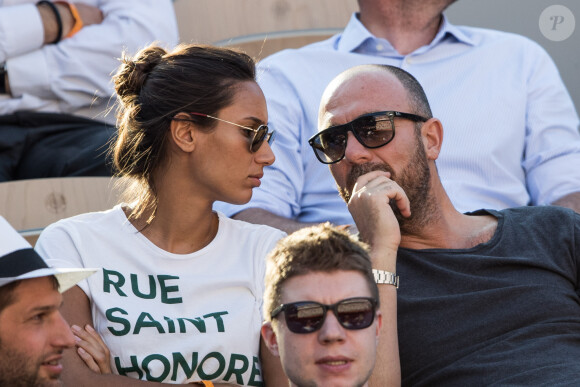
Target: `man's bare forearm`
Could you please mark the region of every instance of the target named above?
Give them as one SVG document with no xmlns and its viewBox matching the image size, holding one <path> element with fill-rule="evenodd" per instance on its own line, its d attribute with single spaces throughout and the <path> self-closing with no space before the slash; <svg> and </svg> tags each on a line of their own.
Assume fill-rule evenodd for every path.
<svg viewBox="0 0 580 387">
<path fill-rule="evenodd" d="M 318 223 L 309 223 L 301 222 L 283 217 L 262 209 L 254 208 L 249 208 L 238 213 L 231 217 L 235 219 L 242 220 L 250 223 L 259 224 L 264 224 L 284 231 L 289 234 L 299 229 L 313 225 Z"/>
<path fill-rule="evenodd" d="M 74 25 L 74 17 L 69 6 L 63 3 L 54 3 L 54 9 L 45 3 L 39 3 L 37 6 L 43 25 L 44 31 L 44 44 L 48 44 L 59 41 L 69 34 Z M 75 3 L 79 15 L 82 20 L 84 26 L 88 26 L 94 24 L 100 24 L 103 20 L 103 15 L 100 9 L 97 7 L 81 3 Z M 58 35 L 59 31 L 57 17 L 54 10 L 58 13 L 58 17 L 61 26 L 60 35 Z"/>
</svg>

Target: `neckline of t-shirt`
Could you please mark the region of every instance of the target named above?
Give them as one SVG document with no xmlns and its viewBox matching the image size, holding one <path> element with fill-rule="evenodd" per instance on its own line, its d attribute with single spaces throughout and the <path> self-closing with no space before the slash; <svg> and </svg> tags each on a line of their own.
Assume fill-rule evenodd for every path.
<svg viewBox="0 0 580 387">
<path fill-rule="evenodd" d="M 401 251 L 427 253 L 435 253 L 439 252 L 452 253 L 465 253 L 474 252 L 483 249 L 488 249 L 496 245 L 501 237 L 505 221 L 505 217 L 504 213 L 494 210 L 483 209 L 471 212 L 465 214 L 477 216 L 480 215 L 488 214 L 495 217 L 498 223 L 495 231 L 491 238 L 487 241 L 465 249 L 445 249 L 439 248 L 417 249 L 413 249 L 401 247 L 398 249 Z"/>
<path fill-rule="evenodd" d="M 214 246 L 218 244 L 220 239 L 222 238 L 224 226 L 224 215 L 218 211 L 214 211 L 218 217 L 218 229 L 214 238 L 205 246 L 201 249 L 190 253 L 180 254 L 170 252 L 159 247 L 151 241 L 140 232 L 135 227 L 128 219 L 123 209 L 123 206 L 128 206 L 128 203 L 121 203 L 115 206 L 118 215 L 122 221 L 122 229 L 135 238 L 143 245 L 157 254 L 160 254 L 167 258 L 180 259 L 188 259 L 199 256 L 204 255 L 213 250 Z"/>
</svg>

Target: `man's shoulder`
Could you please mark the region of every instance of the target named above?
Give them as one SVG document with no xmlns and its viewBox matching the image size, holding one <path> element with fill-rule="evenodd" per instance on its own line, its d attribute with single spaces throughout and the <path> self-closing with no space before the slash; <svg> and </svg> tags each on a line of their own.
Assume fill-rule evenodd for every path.
<svg viewBox="0 0 580 387">
<path fill-rule="evenodd" d="M 546 234 L 550 234 L 566 232 L 572 230 L 576 227 L 580 227 L 580 214 L 568 208 L 557 206 L 549 205 L 547 206 L 525 206 L 502 209 L 503 210 L 487 209 L 483 209 L 466 213 L 470 215 L 482 215 L 489 214 L 496 217 L 500 223 L 500 229 L 502 233 L 508 230 L 527 230 L 530 232 L 540 232 Z"/>
<path fill-rule="evenodd" d="M 336 43 L 339 35 L 335 35 L 327 39 L 319 41 L 297 48 L 288 48 L 277 52 L 263 59 L 258 63 L 258 67 L 268 67 L 280 64 L 287 64 L 289 60 L 296 60 L 302 58 L 309 58 L 313 55 L 318 56 L 335 51 Z"/>
<path fill-rule="evenodd" d="M 550 223 L 562 225 L 572 223 L 576 223 L 580 221 L 580 214 L 568 208 L 552 205 L 545 206 L 526 206 L 504 209 L 499 211 L 495 210 L 485 210 L 496 216 L 502 216 L 520 222 L 524 225 L 543 224 Z"/>
<path fill-rule="evenodd" d="M 506 46 L 511 48 L 509 49 L 532 50 L 543 50 L 539 44 L 533 40 L 525 36 L 516 33 L 485 28 L 468 26 L 454 26 L 459 30 L 473 42 L 475 46 Z"/>
<path fill-rule="evenodd" d="M 276 240 L 280 239 L 287 234 L 280 230 L 267 225 L 250 223 L 245 221 L 230 218 L 218 211 L 218 213 L 220 224 L 220 228 L 222 228 L 228 232 L 238 233 L 247 236 L 254 235 L 259 236 L 262 238 Z"/>
</svg>

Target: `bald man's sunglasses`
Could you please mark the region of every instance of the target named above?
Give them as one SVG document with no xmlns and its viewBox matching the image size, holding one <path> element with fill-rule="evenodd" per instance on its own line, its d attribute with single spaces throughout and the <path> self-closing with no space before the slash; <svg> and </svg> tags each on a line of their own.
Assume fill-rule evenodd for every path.
<svg viewBox="0 0 580 387">
<path fill-rule="evenodd" d="M 410 113 L 404 113 L 396 111 L 382 111 L 363 115 L 348 123 L 341 125 L 330 127 L 321 131 L 310 138 L 309 143 L 319 161 L 325 164 L 331 164 L 339 162 L 344 158 L 347 144 L 348 132 L 352 132 L 355 138 L 366 148 L 378 148 L 384 146 L 394 139 L 395 133 L 394 119 L 399 118 L 408 119 L 415 122 L 426 122 L 426 118 Z"/>
<path fill-rule="evenodd" d="M 285 312 L 285 321 L 288 328 L 291 332 L 299 334 L 305 334 L 314 332 L 318 330 L 323 326 L 328 310 L 332 311 L 343 328 L 351 330 L 357 330 L 369 327 L 373 322 L 375 317 L 377 304 L 376 300 L 372 298 L 362 297 L 356 297 L 342 300 L 332 305 L 327 305 L 312 301 L 306 301 L 283 304 L 274 309 L 271 315 L 272 319 L 276 318 L 281 312 Z"/>
</svg>

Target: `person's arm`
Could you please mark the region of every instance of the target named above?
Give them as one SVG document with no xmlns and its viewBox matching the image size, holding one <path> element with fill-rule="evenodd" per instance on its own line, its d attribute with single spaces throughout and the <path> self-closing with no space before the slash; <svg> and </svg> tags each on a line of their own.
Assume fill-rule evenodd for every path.
<svg viewBox="0 0 580 387">
<path fill-rule="evenodd" d="M 69 35 L 75 24 L 74 16 L 70 7 L 63 3 L 53 3 L 54 9 L 45 3 L 36 4 L 42 21 L 44 33 L 44 44 L 50 44 L 56 41 L 60 41 Z M 100 9 L 97 7 L 82 3 L 75 3 L 76 8 L 79 16 L 82 21 L 83 28 L 90 25 L 99 24 L 103 21 L 103 15 Z M 62 29 L 60 37 L 58 35 L 58 25 L 57 16 L 54 11 L 55 8 L 58 13 L 58 17 Z"/>
<path fill-rule="evenodd" d="M 105 385 L 111 387 L 122 387 L 157 386 L 166 385 L 158 383 L 142 381 L 124 376 L 109 374 L 100 374 L 93 371 L 87 366 L 82 358 L 73 350 L 64 351 L 62 361 L 63 367 L 62 380 L 65 385 L 75 386 L 98 387 Z M 63 293 L 63 305 L 61 312 L 67 322 L 71 325 L 82 327 L 93 324 L 92 320 L 89 300 L 81 288 L 76 286 Z"/>
<path fill-rule="evenodd" d="M 87 325 L 84 327 L 80 327 L 76 325 L 71 326 L 75 339 L 78 354 L 89 368 L 94 372 L 104 374 L 111 374 L 110 359 L 110 351 L 100 336 L 91 325 Z"/>
<path fill-rule="evenodd" d="M 369 382 L 370 387 L 401 386 L 401 374 L 398 344 L 397 323 L 397 289 L 395 286 L 386 284 L 378 284 L 379 294 L 381 304 L 380 309 L 382 316 L 382 324 L 374 369 Z M 389 271 L 395 273 L 396 250 L 389 250 L 371 249 L 371 257 L 374 268 Z"/>
<path fill-rule="evenodd" d="M 572 193 L 565 196 L 553 202 L 552 205 L 555 205 L 569 208 L 573 210 L 578 213 L 580 213 L 580 192 L 575 192 L 577 193 Z"/>
<path fill-rule="evenodd" d="M 133 53 L 153 40 L 169 46 L 175 45 L 178 39 L 176 22 L 171 0 L 104 0 L 99 2 L 99 8 L 104 16 L 103 22 L 84 27 L 76 34 L 55 44 L 47 44 L 36 50 L 8 59 L 7 66 L 12 94 L 16 98 L 27 94 L 46 100 L 59 100 L 58 107 L 64 112 L 70 112 L 83 107 L 94 106 L 97 98 L 100 103 L 106 103 L 113 93 L 113 86 L 110 81 L 111 73 L 120 65 L 119 58 L 124 50 Z M 81 4 L 79 12 L 84 8 Z"/>
<path fill-rule="evenodd" d="M 160 383 L 142 381 L 125 376 L 109 374 L 99 374 L 91 370 L 77 353 L 75 349 L 64 350 L 62 361 L 63 369 L 62 378 L 64 385 L 73 386 L 136 386 L 160 386 Z M 49 266 L 60 267 L 83 268 L 85 264 L 78 251 L 71 236 L 64 226 L 56 223 L 47 227 L 41 234 L 35 246 L 35 250 L 43 257 Z M 88 325 L 94 325 L 90 302 L 89 298 L 80 286 L 84 286 L 89 289 L 88 283 L 82 282 L 63 293 L 63 304 L 61 308 L 61 313 L 70 326 L 84 327 Z"/>
<path fill-rule="evenodd" d="M 374 269 L 396 273 L 396 257 L 401 238 L 399 226 L 394 214 L 388 203 L 394 201 L 403 216 L 410 216 L 410 207 L 408 199 L 401 187 L 389 178 L 389 172 L 373 171 L 358 178 L 357 182 L 354 187 L 348 207 L 359 230 L 360 239 L 370 244 L 371 250 L 370 255 Z M 378 344 L 375 367 L 369 382 L 370 387 L 400 386 L 401 380 L 397 330 L 397 289 L 394 285 L 379 284 L 380 309 L 383 321 Z"/>
<path fill-rule="evenodd" d="M 75 335 L 77 350 L 77 354 L 92 371 L 99 374 L 111 374 L 110 361 L 110 353 L 108 348 L 98 333 L 88 324 L 83 327 L 72 325 L 73 334 Z M 281 358 L 273 356 L 266 346 L 260 335 L 260 358 L 262 370 L 262 378 L 266 387 L 271 386 L 287 386 L 289 382 L 283 370 L 280 359 Z M 232 386 L 232 384 L 213 383 L 215 387 L 224 386 Z M 202 383 L 195 383 L 200 385 Z"/>
<path fill-rule="evenodd" d="M 46 3 L 35 4 L 22 4 L 5 7 L 0 7 L 0 63 L 8 60 L 40 49 L 44 46 L 63 39 L 69 34 L 74 25 L 74 17 L 69 7 L 63 3 L 51 3 L 54 7 Z M 75 3 L 80 18 L 84 27 L 85 26 L 101 23 L 103 19 L 102 11 L 97 7 L 81 3 Z M 9 71 L 5 74 L 6 80 L 6 93 L 11 94 L 9 85 L 10 81 Z M 58 37 L 59 23 L 61 31 Z M 23 24 L 21 20 L 28 21 Z"/>
<path fill-rule="evenodd" d="M 522 165 L 526 174 L 526 183 L 533 205 L 545 205 L 552 204 L 571 208 L 578 213 L 580 209 L 580 146 L 579 118 L 569 94 L 560 76 L 556 65 L 545 50 L 532 41 L 527 49 L 529 56 L 525 58 L 524 75 L 527 80 L 526 140 Z"/>
<path fill-rule="evenodd" d="M 93 372 L 101 374 L 111 374 L 110 361 L 110 353 L 108 348 L 99 335 L 90 325 L 87 325 L 83 328 L 73 325 L 72 328 L 76 341 L 78 355 Z M 214 387 L 228 387 L 237 386 L 237 385 L 226 383 L 213 383 Z M 192 384 L 201 386 L 204 384 L 200 382 L 193 382 Z M 279 384 L 271 384 L 275 386 Z"/>
<path fill-rule="evenodd" d="M 15 57 L 38 49 L 42 47 L 44 39 L 44 32 L 42 20 L 38 11 L 34 4 L 19 4 L 21 5 L 4 6 L 0 7 L 0 63 L 4 63 L 9 58 Z"/>
<path fill-rule="evenodd" d="M 316 224 L 314 223 L 309 223 L 301 222 L 274 214 L 266 210 L 255 208 L 249 208 L 232 216 L 232 218 L 256 224 L 264 224 L 284 231 L 288 234 L 305 227 L 306 227 Z"/>
</svg>

